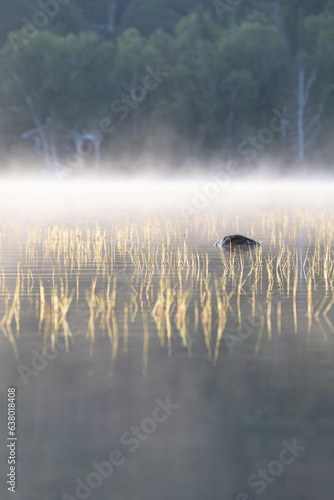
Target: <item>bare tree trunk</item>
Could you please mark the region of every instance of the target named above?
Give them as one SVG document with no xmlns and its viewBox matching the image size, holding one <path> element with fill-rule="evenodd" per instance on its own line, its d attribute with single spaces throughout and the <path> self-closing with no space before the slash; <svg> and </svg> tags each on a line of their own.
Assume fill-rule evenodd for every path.
<svg viewBox="0 0 334 500">
<path fill-rule="evenodd" d="M 94 144 L 95 148 L 95 172 L 96 174 L 99 173 L 100 167 L 100 142 L 98 137 Z"/>
<path fill-rule="evenodd" d="M 76 130 L 72 130 L 71 133 L 71 137 L 73 138 L 75 151 L 76 155 L 76 158 L 78 162 L 82 173 L 86 171 L 86 166 L 84 158 L 82 152 L 82 143 L 81 138 L 82 134 L 81 134 Z"/>
<path fill-rule="evenodd" d="M 115 28 L 115 11 L 117 8 L 117 4 L 116 0 L 115 0 L 110 4 L 108 12 L 108 19 L 107 30 L 111 33 L 113 33 Z"/>
<path fill-rule="evenodd" d="M 51 135 L 50 146 L 51 156 L 52 154 L 53 169 L 56 170 L 60 168 L 60 163 L 58 157 L 55 141 L 55 136 L 54 131 Z"/>
<path fill-rule="evenodd" d="M 303 120 L 305 103 L 304 86 L 304 70 L 302 67 L 299 72 L 298 79 L 298 110 L 297 119 L 298 141 L 298 159 L 303 161 L 304 157 L 304 137 Z"/>
<path fill-rule="evenodd" d="M 50 170 L 51 166 L 49 147 L 45 132 L 45 128 L 42 124 L 41 118 L 35 107 L 31 97 L 23 88 L 22 90 L 23 94 L 26 102 L 31 114 L 32 120 L 35 126 L 38 130 L 44 153 L 46 166 L 47 170 Z M 17 74 L 13 72 L 12 77 L 17 81 L 19 78 Z"/>
<path fill-rule="evenodd" d="M 305 85 L 305 72 L 304 67 L 301 67 L 299 71 L 298 80 L 298 109 L 297 118 L 298 140 L 298 159 L 302 161 L 304 159 L 305 147 L 305 136 L 304 117 L 305 109 L 309 99 L 309 95 L 311 88 L 313 84 L 316 79 L 316 70 L 314 70 Z"/>
</svg>

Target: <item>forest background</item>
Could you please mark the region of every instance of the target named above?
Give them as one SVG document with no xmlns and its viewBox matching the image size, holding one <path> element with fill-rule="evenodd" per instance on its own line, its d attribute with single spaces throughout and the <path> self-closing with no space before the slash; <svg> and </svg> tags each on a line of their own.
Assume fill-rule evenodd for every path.
<svg viewBox="0 0 334 500">
<path fill-rule="evenodd" d="M 39 164 L 48 171 L 57 168 L 86 170 L 91 159 L 97 169 L 131 171 L 131 164 L 139 159 L 163 169 L 168 165 L 173 170 L 205 168 L 213 161 L 236 161 L 246 165 L 256 161 L 282 172 L 300 168 L 331 168 L 334 147 L 334 0 L 94 0 L 2 0 L 0 7 L 0 169 L 10 170 L 13 160 L 25 163 L 27 169 Z"/>
</svg>

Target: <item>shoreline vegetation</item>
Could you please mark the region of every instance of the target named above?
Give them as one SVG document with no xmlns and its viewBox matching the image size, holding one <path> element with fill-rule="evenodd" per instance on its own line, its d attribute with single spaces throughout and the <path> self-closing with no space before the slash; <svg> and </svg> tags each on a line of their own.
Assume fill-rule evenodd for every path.
<svg viewBox="0 0 334 500">
<path fill-rule="evenodd" d="M 162 172 L 169 165 L 175 172 L 183 166 L 190 170 L 202 169 L 211 161 L 237 161 L 243 166 L 253 162 L 267 164 L 268 171 L 272 168 L 271 157 L 287 172 L 298 170 L 303 164 L 331 166 L 333 154 L 332 128 L 334 97 L 332 81 L 333 67 L 332 47 L 334 19 L 334 2 L 330 0 L 291 3 L 287 0 L 240 2 L 224 11 L 224 2 L 189 1 L 169 2 L 152 0 L 98 1 L 92 9 L 91 2 L 80 0 L 43 2 L 18 0 L 15 4 L 3 3 L 0 7 L 0 16 L 7 21 L 0 28 L 0 96 L 1 168 L 5 170 L 11 160 L 24 158 L 26 167 L 36 162 L 47 172 L 61 170 L 69 174 L 103 170 L 110 171 L 117 162 L 123 162 L 125 170 L 131 173 L 131 161 L 141 158 L 143 162 L 160 158 Z"/>
</svg>

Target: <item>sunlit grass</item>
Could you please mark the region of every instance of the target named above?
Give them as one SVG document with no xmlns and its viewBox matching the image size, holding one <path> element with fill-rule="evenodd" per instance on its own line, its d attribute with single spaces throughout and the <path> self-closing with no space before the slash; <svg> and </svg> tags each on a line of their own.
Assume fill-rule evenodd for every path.
<svg viewBox="0 0 334 500">
<path fill-rule="evenodd" d="M 97 336 L 107 337 L 111 344 L 111 367 L 115 363 L 120 347 L 126 352 L 131 346 L 132 337 L 142 331 L 143 339 L 143 374 L 148 372 L 149 338 L 154 334 L 169 357 L 173 355 L 173 346 L 179 345 L 192 355 L 194 345 L 201 336 L 210 362 L 216 365 L 224 348 L 223 341 L 227 330 L 240 331 L 247 317 L 260 317 L 259 325 L 252 328 L 254 352 L 258 354 L 265 338 L 271 342 L 274 335 L 284 334 L 284 312 L 292 311 L 291 323 L 294 334 L 305 334 L 309 339 L 313 328 L 317 328 L 325 342 L 334 331 L 330 315 L 334 300 L 334 218 L 332 214 L 316 216 L 305 211 L 294 213 L 277 211 L 265 212 L 253 223 L 249 236 L 257 236 L 263 246 L 244 251 L 230 249 L 226 251 L 212 249 L 213 243 L 227 231 L 227 221 L 221 222 L 217 216 L 200 214 L 188 219 L 174 216 L 162 222 L 158 217 L 147 218 L 141 223 L 126 221 L 107 226 L 99 224 L 73 227 L 63 224 L 56 224 L 43 228 L 37 225 L 28 226 L 24 235 L 19 236 L 15 229 L 5 226 L 0 231 L 0 266 L 1 329 L 18 356 L 16 337 L 19 335 L 22 304 L 34 305 L 36 313 L 36 332 L 42 333 L 43 345 L 49 342 L 55 347 L 57 336 L 64 336 L 67 353 L 74 342 L 69 316 L 80 305 L 88 311 L 86 329 L 81 335 L 89 341 L 89 353 L 93 353 Z M 16 240 L 20 241 L 14 287 L 12 270 L 7 272 L 6 256 Z M 237 213 L 229 225 L 237 230 L 241 219 Z M 301 314 L 303 299 L 306 313 Z"/>
</svg>

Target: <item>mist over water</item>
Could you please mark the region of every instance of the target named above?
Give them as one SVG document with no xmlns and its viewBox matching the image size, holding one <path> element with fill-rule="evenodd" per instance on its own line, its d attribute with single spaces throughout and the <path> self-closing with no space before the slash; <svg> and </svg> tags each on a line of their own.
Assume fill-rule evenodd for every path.
<svg viewBox="0 0 334 500">
<path fill-rule="evenodd" d="M 278 207 L 282 209 L 290 207 L 306 207 L 310 206 L 320 209 L 332 205 L 332 195 L 333 182 L 330 176 L 323 178 L 303 178 L 266 180 L 259 176 L 250 176 L 245 179 L 234 178 L 226 169 L 216 170 L 205 176 L 200 175 L 160 178 L 152 178 L 148 175 L 131 178 L 118 176 L 92 177 L 66 180 L 54 178 L 47 179 L 23 176 L 14 180 L 4 176 L 0 183 L 1 203 L 3 212 L 29 215 L 34 218 L 38 214 L 47 215 L 59 211 L 67 212 L 70 219 L 71 214 L 86 215 L 86 210 L 111 210 L 125 213 L 138 212 L 142 213 L 165 209 L 169 214 L 192 215 L 204 212 L 211 212 L 217 209 L 237 209 L 245 205 Z"/>
<path fill-rule="evenodd" d="M 305 180 L 266 182 L 257 180 L 237 181 L 219 174 L 204 177 L 173 179 L 87 179 L 79 181 L 5 180 L 0 185 L 1 225 L 1 279 L 0 283 L 2 339 L 1 360 L 2 396 L 5 401 L 7 386 L 16 386 L 19 405 L 19 460 L 20 494 L 23 499 L 70 498 L 171 498 L 256 498 L 262 492 L 277 500 L 286 491 L 293 491 L 295 498 L 326 498 L 332 489 L 327 479 L 333 462 L 331 403 L 333 391 L 332 351 L 334 347 L 333 251 L 334 231 L 332 184 Z M 243 234 L 261 243 L 260 247 L 244 251 L 218 250 L 213 244 L 227 234 Z M 315 477 L 311 472 L 316 464 L 322 471 Z M 6 451 L 0 454 L 4 470 L 6 466 Z"/>
</svg>

